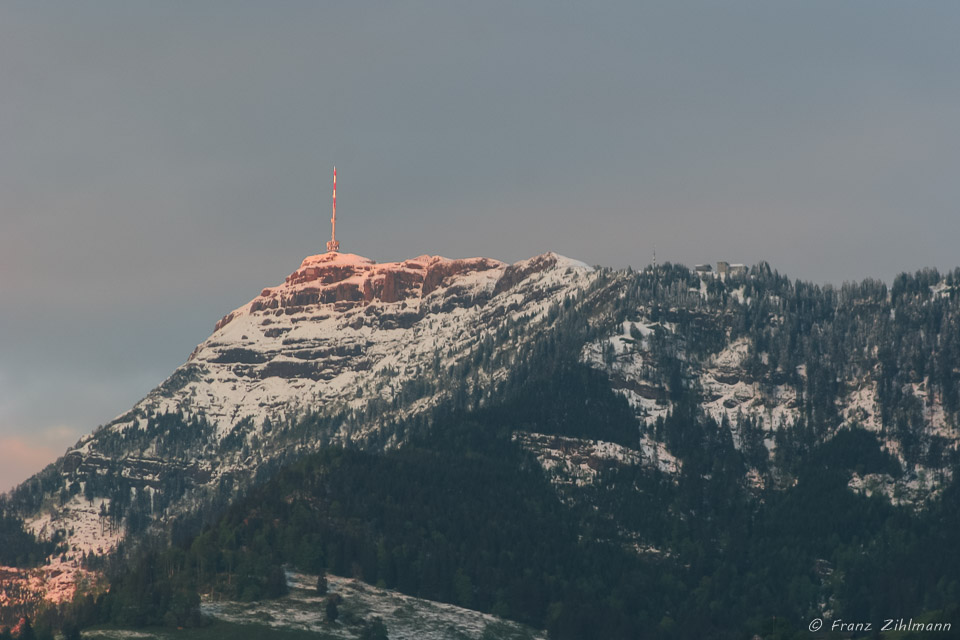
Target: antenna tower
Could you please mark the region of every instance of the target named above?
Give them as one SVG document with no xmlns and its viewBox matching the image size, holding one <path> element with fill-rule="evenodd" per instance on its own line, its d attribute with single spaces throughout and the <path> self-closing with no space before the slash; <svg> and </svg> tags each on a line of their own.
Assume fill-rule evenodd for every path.
<svg viewBox="0 0 960 640">
<path fill-rule="evenodd" d="M 332 231 L 331 240 L 326 243 L 326 248 L 328 252 L 339 252 L 340 248 L 339 243 L 336 239 L 336 169 L 334 166 L 333 179 L 332 212 L 331 225 L 332 223 Z"/>
</svg>

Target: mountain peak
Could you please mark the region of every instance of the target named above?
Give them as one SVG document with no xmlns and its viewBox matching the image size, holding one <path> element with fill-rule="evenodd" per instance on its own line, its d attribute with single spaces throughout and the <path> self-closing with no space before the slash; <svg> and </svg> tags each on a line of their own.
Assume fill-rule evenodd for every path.
<svg viewBox="0 0 960 640">
<path fill-rule="evenodd" d="M 212 336 L 197 346 L 183 365 L 127 412 L 81 440 L 63 460 L 64 469 L 85 473 L 119 464 L 126 476 L 155 488 L 160 468 L 189 477 L 197 486 L 215 482 L 220 475 L 254 467 L 272 456 L 288 456 L 291 443 L 265 426 L 265 422 L 290 425 L 307 415 L 340 416 L 331 432 L 309 444 L 316 447 L 325 441 L 359 441 L 380 429 L 393 416 L 410 416 L 425 412 L 450 395 L 443 377 L 475 356 L 485 340 L 516 324 L 508 349 L 512 353 L 550 328 L 551 308 L 588 287 L 595 274 L 584 265 L 550 252 L 512 265 L 486 257 L 455 259 L 426 254 L 403 261 L 379 263 L 359 255 L 330 252 L 306 257 L 280 284 L 267 288 L 218 322 Z M 361 415 L 371 406 L 376 406 L 378 419 L 362 424 L 342 416 Z M 503 378 L 512 357 L 501 359 L 491 376 Z M 182 446 L 184 437 L 194 443 L 189 449 Z"/>
<path fill-rule="evenodd" d="M 216 324 L 215 331 L 220 330 L 240 315 L 272 310 L 284 310 L 289 314 L 308 306 L 332 304 L 339 311 L 378 302 L 387 303 L 408 302 L 419 306 L 419 302 L 439 288 L 448 286 L 456 280 L 460 286 L 498 278 L 507 266 L 504 262 L 488 258 L 449 259 L 441 256 L 422 255 L 402 262 L 379 263 L 359 255 L 330 252 L 306 257 L 298 269 L 286 277 L 283 284 L 266 288 L 251 302 L 227 315 Z"/>
<path fill-rule="evenodd" d="M 272 310 L 301 310 L 306 306 L 332 304 L 339 311 L 376 302 L 389 303 L 406 302 L 415 306 L 438 289 L 456 285 L 452 290 L 458 294 L 479 287 L 495 295 L 509 288 L 532 273 L 555 268 L 591 269 L 587 264 L 550 252 L 509 265 L 498 260 L 484 257 L 452 259 L 436 255 L 422 255 L 405 261 L 380 263 L 356 254 L 329 252 L 305 257 L 298 268 L 285 278 L 284 284 L 266 288 L 251 302 L 223 317 L 214 327 L 217 332 L 240 315 Z"/>
<path fill-rule="evenodd" d="M 249 302 L 221 318 L 211 336 L 194 350 L 187 362 L 129 413 L 119 417 L 113 425 L 129 424 L 133 416 L 182 411 L 190 415 L 204 415 L 222 435 L 246 415 L 259 424 L 267 416 L 296 415 L 313 406 L 362 408 L 372 396 L 388 397 L 400 388 L 399 379 L 389 394 L 381 388 L 387 372 L 402 371 L 400 379 L 433 366 L 436 356 L 454 362 L 470 353 L 480 334 L 512 318 L 536 325 L 546 318 L 550 305 L 585 287 L 592 276 L 590 267 L 551 252 L 512 264 L 485 257 L 454 259 L 426 254 L 402 261 L 380 263 L 355 254 L 331 252 L 306 257 L 279 285 L 264 288 Z"/>
<path fill-rule="evenodd" d="M 311 266 L 326 265 L 356 265 L 377 264 L 374 260 L 356 254 L 335 252 L 328 252 L 309 256 L 305 257 L 301 264 L 301 269 Z"/>
</svg>

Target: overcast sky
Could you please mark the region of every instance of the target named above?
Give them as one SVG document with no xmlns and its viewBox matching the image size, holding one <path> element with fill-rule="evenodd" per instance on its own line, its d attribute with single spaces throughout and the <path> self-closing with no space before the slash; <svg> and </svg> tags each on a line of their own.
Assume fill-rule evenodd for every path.
<svg viewBox="0 0 960 640">
<path fill-rule="evenodd" d="M 889 282 L 900 271 L 958 266 L 960 179 L 960 5 L 954 2 L 658 2 L 654 3 L 492 2 L 375 3 L 265 2 L 118 2 L 4 2 L 0 7 L 0 492 L 40 469 L 83 434 L 123 412 L 182 363 L 222 315 L 282 280 L 307 255 L 323 252 L 329 229 L 330 173 L 337 164 L 341 248 L 383 262 L 429 253 L 453 257 L 485 255 L 510 262 L 551 250 L 595 264 L 643 267 L 652 257 L 681 263 L 766 261 L 792 277 L 830 283 L 875 276 Z"/>
</svg>

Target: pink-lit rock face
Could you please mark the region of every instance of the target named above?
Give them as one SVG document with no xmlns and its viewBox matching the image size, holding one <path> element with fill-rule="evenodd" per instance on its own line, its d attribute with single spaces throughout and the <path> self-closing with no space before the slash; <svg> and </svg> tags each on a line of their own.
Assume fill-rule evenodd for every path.
<svg viewBox="0 0 960 640">
<path fill-rule="evenodd" d="M 289 275 L 282 285 L 263 289 L 259 297 L 251 302 L 249 310 L 253 312 L 274 309 L 288 309 L 320 304 L 335 304 L 342 310 L 375 302 L 393 303 L 408 300 L 419 300 L 441 287 L 451 284 L 460 276 L 494 270 L 502 273 L 507 267 L 505 263 L 487 258 L 449 259 L 438 256 L 422 256 L 401 262 L 379 263 L 353 254 L 328 253 L 306 257 L 296 271 Z M 223 318 L 216 326 L 217 330 L 227 325 L 236 315 L 232 313 Z"/>
<path fill-rule="evenodd" d="M 91 593 L 102 591 L 102 586 L 97 584 L 100 576 L 85 569 L 80 568 L 77 560 L 63 561 L 55 554 L 51 559 L 50 564 L 36 568 L 26 569 L 0 566 L 0 628 L 12 626 L 14 635 L 24 616 L 35 616 L 36 611 L 46 605 L 61 605 L 71 602 L 79 584 L 85 581 Z"/>
</svg>

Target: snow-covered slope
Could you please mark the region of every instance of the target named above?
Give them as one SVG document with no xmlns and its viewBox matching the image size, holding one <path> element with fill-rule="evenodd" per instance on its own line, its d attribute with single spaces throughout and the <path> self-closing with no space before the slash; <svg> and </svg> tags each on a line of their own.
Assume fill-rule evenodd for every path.
<svg viewBox="0 0 960 640">
<path fill-rule="evenodd" d="M 702 414 L 712 419 L 720 429 L 728 430 L 735 448 L 743 450 L 750 439 L 771 463 L 766 478 L 759 468 L 748 469 L 748 484 L 761 489 L 776 479 L 775 458 L 778 434 L 802 424 L 811 386 L 806 365 L 800 364 L 790 375 L 771 361 L 771 355 L 747 337 L 733 337 L 723 320 L 734 315 L 723 305 L 704 304 L 705 284 L 685 309 L 655 309 L 655 304 L 643 303 L 624 312 L 629 319 L 621 321 L 603 337 L 582 346 L 580 361 L 607 374 L 613 389 L 630 403 L 641 426 L 642 438 L 648 439 L 658 419 L 667 417 L 676 407 L 671 399 L 672 383 L 696 392 Z M 836 376 L 837 396 L 828 407 L 836 416 L 820 439 L 828 440 L 844 429 L 856 428 L 875 433 L 883 451 L 891 455 L 903 469 L 903 476 L 897 479 L 888 474 L 868 474 L 868 478 L 854 474 L 849 483 L 851 490 L 862 493 L 880 492 L 896 503 L 920 504 L 938 493 L 954 476 L 948 464 L 930 468 L 925 457 L 911 461 L 905 456 L 896 428 L 880 424 L 881 408 L 877 393 L 879 365 L 873 362 L 868 368 Z M 930 392 L 931 381 L 920 377 L 902 387 L 906 398 L 917 398 L 915 437 L 926 449 L 938 448 L 948 452 L 960 449 L 960 426 L 955 415 L 948 419 L 938 395 Z M 706 325 L 713 325 L 715 333 L 725 337 L 706 352 L 689 348 L 694 336 Z M 737 313 L 749 313 L 754 302 L 744 297 L 741 286 L 739 296 L 731 295 L 728 304 Z M 670 362 L 681 362 L 683 374 L 670 382 L 665 374 Z M 685 318 L 686 329 L 662 317 L 655 321 L 650 316 L 654 313 Z M 772 313 L 761 321 L 767 326 L 778 326 L 784 318 Z"/>
<path fill-rule="evenodd" d="M 363 408 L 374 397 L 391 402 L 405 381 L 425 376 L 428 369 L 447 368 L 470 353 L 479 341 L 505 323 L 524 317 L 529 325 L 541 321 L 550 305 L 577 291 L 590 279 L 590 268 L 552 253 L 510 266 L 487 258 L 454 260 L 425 255 L 405 262 L 380 264 L 352 254 L 330 253 L 308 257 L 281 285 L 264 289 L 258 297 L 218 321 L 214 334 L 194 350 L 188 361 L 133 409 L 106 427 L 106 432 L 136 429 L 150 415 L 181 412 L 187 417 L 202 417 L 215 426 L 220 439 L 242 420 L 249 417 L 255 430 L 268 418 L 274 421 L 297 417 L 305 412 Z M 84 441 L 83 450 L 95 450 L 100 432 Z"/>
<path fill-rule="evenodd" d="M 134 428 L 147 414 L 183 412 L 187 417 L 202 416 L 216 427 L 217 437 L 224 437 L 242 418 L 250 418 L 256 428 L 268 417 L 274 421 L 295 417 L 307 411 L 362 406 L 374 396 L 389 400 L 401 383 L 428 365 L 436 353 L 452 360 L 473 343 L 471 327 L 479 329 L 489 318 L 483 313 L 507 265 L 489 259 L 452 260 L 427 255 L 400 263 L 378 264 L 356 255 L 332 253 L 308 257 L 282 285 L 264 289 L 257 298 L 220 319 L 212 336 L 196 348 L 185 365 L 127 414 L 109 426 L 111 430 Z"/>
<path fill-rule="evenodd" d="M 529 640 L 545 638 L 545 633 L 487 614 L 453 605 L 425 600 L 368 585 L 358 580 L 328 575 L 329 593 L 341 596 L 341 616 L 335 624 L 325 620 L 324 596 L 316 595 L 317 576 L 287 571 L 287 580 L 291 592 L 283 598 L 252 603 L 244 602 L 218 601 L 206 596 L 202 605 L 204 614 L 216 619 L 248 626 L 250 635 L 256 635 L 258 626 L 268 626 L 277 629 L 307 631 L 331 638 L 353 639 L 362 638 L 366 621 L 379 618 L 385 623 L 390 638 L 397 640 L 445 640 L 452 638 L 467 640 L 495 638 Z"/>
<path fill-rule="evenodd" d="M 219 320 L 212 335 L 191 353 L 188 360 L 133 408 L 80 441 L 56 466 L 65 488 L 70 487 L 72 509 L 50 501 L 27 522 L 37 532 L 52 522 L 75 538 L 88 528 L 70 520 L 89 511 L 74 507 L 85 494 L 94 511 L 117 490 L 126 492 L 121 502 L 150 511 L 152 517 L 178 509 L 178 502 L 202 497 L 205 489 L 228 477 L 231 486 L 252 475 L 271 459 L 288 460 L 330 442 L 372 441 L 389 448 L 403 443 L 388 427 L 391 421 L 425 412 L 448 396 L 457 374 L 481 346 L 498 351 L 497 366 L 476 373 L 475 385 L 505 379 L 518 350 L 551 327 L 550 309 L 588 288 L 597 272 L 582 263 L 550 253 L 509 265 L 489 258 L 451 259 L 429 255 L 395 263 L 380 263 L 352 254 L 329 253 L 307 257 L 281 284 L 263 289 L 254 299 Z M 67 540 L 83 552 L 115 546 L 119 536 Z M 326 430 L 302 426 L 326 419 Z"/>
</svg>

